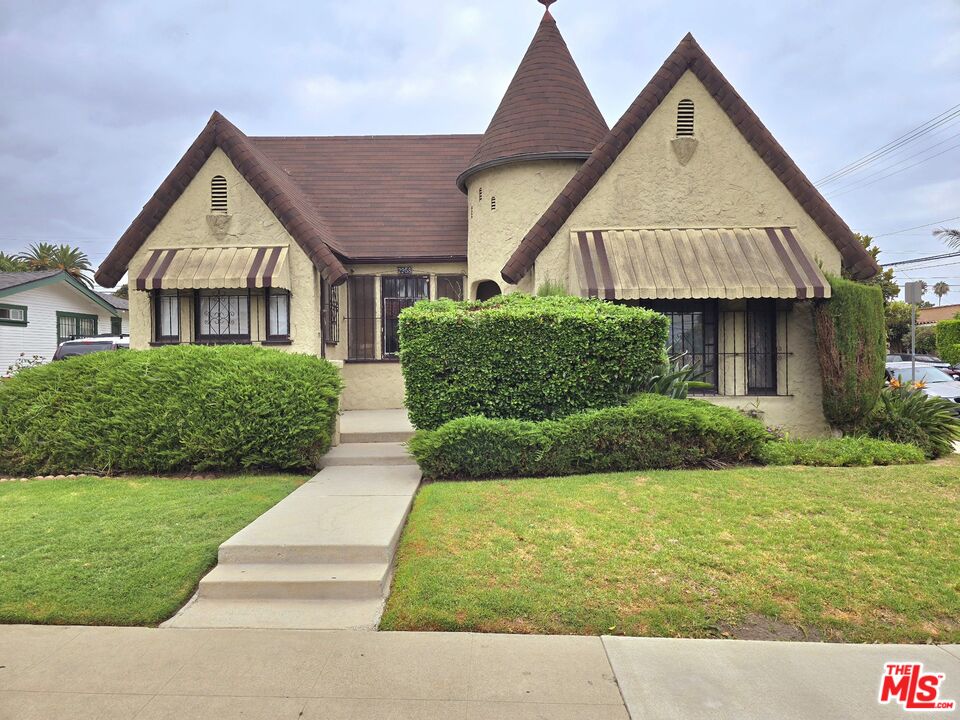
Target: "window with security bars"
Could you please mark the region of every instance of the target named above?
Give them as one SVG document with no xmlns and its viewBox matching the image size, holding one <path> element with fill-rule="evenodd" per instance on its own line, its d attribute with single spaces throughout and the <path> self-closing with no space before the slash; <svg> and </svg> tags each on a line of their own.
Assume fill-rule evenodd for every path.
<svg viewBox="0 0 960 720">
<path fill-rule="evenodd" d="M 347 283 L 347 304 L 348 360 L 376 360 L 376 328 L 377 324 L 376 311 L 375 284 L 376 277 L 369 276 L 350 276 Z"/>
<path fill-rule="evenodd" d="M 694 135 L 694 104 L 692 100 L 686 99 L 681 99 L 678 104 L 676 134 L 677 137 L 689 137 Z"/>
<path fill-rule="evenodd" d="M 698 374 L 698 380 L 710 384 L 715 390 L 717 386 L 717 303 L 713 301 L 653 301 L 644 305 L 666 316 L 670 323 L 667 345 L 668 353 L 681 364 L 693 366 Z"/>
<path fill-rule="evenodd" d="M 95 337 L 98 333 L 98 317 L 94 315 L 61 312 L 57 312 L 56 316 L 57 322 L 57 340 L 58 344 L 65 341 L 91 337 Z"/>
<path fill-rule="evenodd" d="M 411 306 L 418 301 L 429 298 L 429 278 L 425 276 L 404 276 L 400 277 L 382 277 L 381 303 L 382 307 L 383 335 L 383 357 L 395 357 L 399 351 L 399 342 L 397 334 L 399 313 L 404 309 Z"/>
<path fill-rule="evenodd" d="M 777 308 L 774 300 L 753 300 L 747 302 L 746 319 L 746 352 L 747 390 L 749 394 L 776 394 L 778 389 L 777 374 L 778 357 L 777 336 Z"/>
<path fill-rule="evenodd" d="M 464 298 L 464 277 L 461 275 L 439 275 L 437 278 L 437 298 L 445 298 L 461 302 Z"/>
<path fill-rule="evenodd" d="M 222 290 L 204 290 L 197 293 L 195 304 L 197 339 L 202 342 L 245 342 L 250 340 L 250 298 L 248 292 Z"/>
<path fill-rule="evenodd" d="M 329 345 L 335 345 L 339 343 L 340 337 L 340 312 L 339 287 L 332 286 L 325 282 L 322 289 L 322 301 L 323 305 L 322 310 L 323 334 L 324 342 Z"/>
</svg>

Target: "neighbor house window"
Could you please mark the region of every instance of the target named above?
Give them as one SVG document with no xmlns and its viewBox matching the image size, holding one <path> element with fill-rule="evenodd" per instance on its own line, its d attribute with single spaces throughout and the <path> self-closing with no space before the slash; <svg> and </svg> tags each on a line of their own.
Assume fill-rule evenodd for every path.
<svg viewBox="0 0 960 720">
<path fill-rule="evenodd" d="M 9 325 L 14 325 L 27 326 L 27 306 L 4 304 L 0 304 L 0 324 Z"/>
<path fill-rule="evenodd" d="M 211 214 L 228 214 L 228 209 L 227 182 L 224 176 L 220 175 L 215 175 L 211 181 Z"/>
<path fill-rule="evenodd" d="M 752 300 L 747 302 L 746 320 L 747 348 L 747 389 L 749 394 L 775 394 L 777 390 L 777 361 L 778 357 L 777 340 L 777 313 L 775 301 L 769 300 Z"/>
<path fill-rule="evenodd" d="M 375 276 L 351 276 L 348 280 L 347 312 L 348 346 L 348 358 L 352 360 L 376 360 L 375 337 L 376 323 Z"/>
<path fill-rule="evenodd" d="M 97 336 L 98 332 L 98 319 L 97 315 L 91 315 L 63 312 L 56 312 L 57 324 L 57 340 L 58 344 L 64 341 Z"/>
<path fill-rule="evenodd" d="M 180 299 L 177 291 L 161 291 L 154 296 L 154 316 L 155 342 L 180 342 Z"/>
<path fill-rule="evenodd" d="M 115 336 L 120 336 L 122 333 L 122 319 L 119 317 L 111 317 L 111 334 Z"/>
<path fill-rule="evenodd" d="M 678 104 L 676 133 L 677 137 L 694 136 L 694 104 L 692 100 L 686 99 L 681 99 Z"/>
<path fill-rule="evenodd" d="M 266 292 L 266 304 L 267 310 L 266 335 L 267 341 L 285 341 L 289 339 L 290 333 L 290 321 L 289 317 L 290 305 L 290 296 L 287 291 L 268 288 Z"/>
<path fill-rule="evenodd" d="M 398 320 L 400 312 L 420 300 L 429 298 L 429 279 L 425 276 L 403 276 L 401 277 L 383 277 L 382 282 L 383 355 L 391 358 L 399 353 L 398 327 Z"/>
<path fill-rule="evenodd" d="M 437 298 L 446 298 L 457 301 L 462 301 L 464 298 L 464 277 L 460 275 L 441 275 L 437 277 Z"/>
<path fill-rule="evenodd" d="M 340 318 L 339 287 L 332 286 L 325 282 L 322 288 L 322 300 L 323 306 L 322 311 L 323 331 L 324 343 L 334 345 L 338 343 L 340 338 Z"/>
<path fill-rule="evenodd" d="M 219 342 L 247 342 L 250 338 L 249 320 L 250 312 L 250 302 L 249 293 L 232 290 L 199 290 L 195 301 L 197 337 L 198 341 Z"/>
</svg>

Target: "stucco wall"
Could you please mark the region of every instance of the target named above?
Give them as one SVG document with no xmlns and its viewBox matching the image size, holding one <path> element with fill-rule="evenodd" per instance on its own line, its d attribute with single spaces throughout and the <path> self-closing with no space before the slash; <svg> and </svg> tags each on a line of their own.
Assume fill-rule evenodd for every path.
<svg viewBox="0 0 960 720">
<path fill-rule="evenodd" d="M 476 286 L 480 281 L 491 280 L 496 281 L 505 293 L 517 288 L 509 285 L 501 278 L 501 269 L 527 233 L 581 165 L 581 161 L 553 160 L 509 164 L 484 170 L 471 177 L 467 185 L 468 207 L 468 273 L 469 297 L 473 299 Z M 525 278 L 518 287 L 528 292 L 536 289 L 531 278 Z M 566 274 L 566 269 L 562 275 L 552 279 L 563 282 Z M 491 199 L 496 197 L 496 210 L 491 208 Z M 540 283 L 549 278 L 537 278 Z"/>
<path fill-rule="evenodd" d="M 570 230 L 627 227 L 797 226 L 800 242 L 828 273 L 840 273 L 840 253 L 751 147 L 700 82 L 690 71 L 686 72 L 594 188 L 590 191 L 536 262 L 534 283 L 546 278 L 568 277 Z M 675 138 L 677 102 L 686 97 L 694 101 L 696 150 L 686 166 L 680 164 L 671 142 Z"/>
<path fill-rule="evenodd" d="M 380 362 L 360 363 L 346 362 L 342 369 L 345 386 L 341 401 L 342 410 L 383 409 L 404 408 L 404 385 L 399 362 Z"/>
<path fill-rule="evenodd" d="M 148 347 L 151 340 L 151 318 L 148 292 L 134 290 L 136 278 L 153 250 L 168 248 L 285 245 L 289 247 L 288 261 L 291 281 L 290 322 L 291 345 L 281 347 L 291 351 L 313 354 L 320 354 L 319 292 L 318 275 L 312 262 L 286 231 L 272 212 L 237 171 L 229 159 L 220 149 L 216 149 L 193 180 L 130 262 L 128 272 L 130 288 L 130 324 L 131 348 L 142 349 Z M 214 175 L 222 175 L 227 179 L 229 220 L 224 223 L 221 215 L 210 219 L 210 181 Z M 181 320 L 182 332 L 194 324 L 188 315 Z M 257 329 L 251 327 L 252 336 Z"/>
</svg>

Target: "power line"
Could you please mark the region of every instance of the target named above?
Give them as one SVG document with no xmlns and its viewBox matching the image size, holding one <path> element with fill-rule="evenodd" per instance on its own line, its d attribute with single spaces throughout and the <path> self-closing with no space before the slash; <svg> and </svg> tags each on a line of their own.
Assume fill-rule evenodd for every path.
<svg viewBox="0 0 960 720">
<path fill-rule="evenodd" d="M 882 180 L 909 169 L 940 156 L 952 150 L 960 147 L 960 142 L 934 155 L 883 176 L 872 181 L 850 187 L 839 192 L 832 193 L 830 197 L 838 197 L 847 194 L 852 191 L 872 185 Z"/>
<path fill-rule="evenodd" d="M 815 185 L 819 186 L 833 182 L 840 178 L 853 172 L 866 165 L 923 136 L 960 116 L 960 103 L 952 107 L 888 143 L 817 181 Z"/>
<path fill-rule="evenodd" d="M 960 216 L 953 217 L 903 229 L 884 233 L 872 236 L 875 239 L 880 237 L 884 237 L 892 235 L 897 235 L 903 233 L 928 227 L 935 225 L 938 225 L 955 220 L 960 220 Z"/>
<path fill-rule="evenodd" d="M 894 262 L 881 264 L 881 267 L 894 267 L 918 263 L 922 262 L 938 260 L 956 257 L 960 257 L 960 252 L 953 252 L 944 254 Z M 922 268 L 914 268 L 917 269 L 924 269 Z"/>
</svg>

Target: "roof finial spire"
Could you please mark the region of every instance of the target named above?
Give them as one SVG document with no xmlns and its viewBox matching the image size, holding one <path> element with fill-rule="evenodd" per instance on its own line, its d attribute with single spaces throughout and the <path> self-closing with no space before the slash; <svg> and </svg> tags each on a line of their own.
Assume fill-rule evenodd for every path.
<svg viewBox="0 0 960 720">
<path fill-rule="evenodd" d="M 546 9 L 546 13 L 549 14 L 550 12 L 549 7 L 557 0 L 539 0 L 537 1 L 544 5 Z"/>
</svg>

